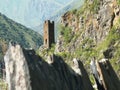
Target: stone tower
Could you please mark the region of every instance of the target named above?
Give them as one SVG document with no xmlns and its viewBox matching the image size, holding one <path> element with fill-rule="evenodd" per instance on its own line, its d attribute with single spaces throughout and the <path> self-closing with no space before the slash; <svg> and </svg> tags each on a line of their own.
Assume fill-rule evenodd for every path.
<svg viewBox="0 0 120 90">
<path fill-rule="evenodd" d="M 44 45 L 46 48 L 50 48 L 53 43 L 55 43 L 54 32 L 54 21 L 50 22 L 50 20 L 48 20 L 44 22 Z"/>
</svg>

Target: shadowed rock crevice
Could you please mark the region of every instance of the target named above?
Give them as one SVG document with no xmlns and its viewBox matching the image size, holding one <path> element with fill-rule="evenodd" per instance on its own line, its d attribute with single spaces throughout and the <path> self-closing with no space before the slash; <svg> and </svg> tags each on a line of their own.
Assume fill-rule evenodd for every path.
<svg viewBox="0 0 120 90">
<path fill-rule="evenodd" d="M 102 60 L 98 62 L 92 61 L 91 62 L 91 67 L 93 74 L 94 77 L 97 85 L 98 90 L 120 90 L 120 81 L 112 67 L 110 63 L 107 59 L 102 59 Z"/>
<path fill-rule="evenodd" d="M 120 82 L 118 77 L 117 76 L 110 63 L 107 59 L 106 61 L 102 61 L 97 63 L 97 67 L 99 71 L 98 72 L 101 78 L 103 85 L 105 89 L 106 90 L 120 90 Z"/>
<path fill-rule="evenodd" d="M 15 45 L 10 47 L 5 56 L 6 69 L 12 69 L 13 71 L 9 70 L 6 71 L 6 77 L 10 77 L 5 79 L 7 79 L 7 81 L 9 90 L 93 90 L 92 86 L 88 77 L 87 73 L 84 68 L 81 62 L 76 60 L 76 63 L 78 63 L 74 65 L 75 69 L 79 70 L 80 72 L 80 74 L 78 73 L 66 64 L 61 57 L 54 55 L 51 56 L 53 60 L 51 61 L 54 61 L 50 64 L 49 64 L 42 59 L 42 58 L 37 55 L 36 54 L 34 50 L 28 50 L 22 49 L 19 45 Z M 22 79 L 15 79 L 17 78 L 21 78 L 22 76 Z M 15 80 L 15 82 L 12 82 L 12 80 Z M 18 83 L 22 83 L 21 84 L 19 85 Z M 18 68 L 20 69 L 16 68 L 16 67 L 20 67 Z M 25 82 L 23 83 L 20 82 L 24 82 L 23 81 Z M 23 71 L 20 70 L 25 70 Z M 19 74 L 16 73 L 21 73 Z M 15 67 L 13 66 L 17 66 Z M 10 63 L 7 63 L 8 62 Z M 14 71 L 15 70 L 15 73 Z M 12 86 L 14 87 L 11 87 Z"/>
</svg>

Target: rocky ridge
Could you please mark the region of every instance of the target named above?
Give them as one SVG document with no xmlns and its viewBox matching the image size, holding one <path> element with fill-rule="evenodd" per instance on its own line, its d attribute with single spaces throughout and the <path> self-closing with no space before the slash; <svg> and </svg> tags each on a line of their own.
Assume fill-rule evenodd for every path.
<svg viewBox="0 0 120 90">
<path fill-rule="evenodd" d="M 10 45 L 4 58 L 5 62 L 6 72 L 6 81 L 8 84 L 8 90 L 93 90 L 93 88 L 90 81 L 86 71 L 85 70 L 83 64 L 79 61 L 75 59 L 74 58 L 74 62 L 73 69 L 67 65 L 61 57 L 54 55 L 49 56 L 48 60 L 48 63 L 43 60 L 42 58 L 37 55 L 36 55 L 34 50 L 30 50 L 22 49 L 20 45 L 12 45 L 11 47 Z"/>
<path fill-rule="evenodd" d="M 82 60 L 87 67 L 88 68 L 89 68 L 87 65 L 93 57 L 96 57 L 97 60 L 99 60 L 105 57 L 106 58 L 110 59 L 110 61 L 115 69 L 118 75 L 120 76 L 120 48 L 120 24 L 120 6 L 118 2 L 118 0 L 86 0 L 83 6 L 78 10 L 76 10 L 70 11 L 64 14 L 61 19 L 61 24 L 60 28 L 61 28 L 59 37 L 57 41 L 57 43 L 55 47 L 55 53 L 59 53 L 60 55 L 65 56 L 65 61 L 66 59 L 68 63 L 73 57 L 76 57 Z"/>
<path fill-rule="evenodd" d="M 38 55 L 36 55 L 35 51 L 31 49 L 22 49 L 20 45 L 16 44 L 17 45 L 11 45 L 7 51 L 5 57 L 4 57 L 6 73 L 6 81 L 8 86 L 8 90 L 94 90 L 90 80 L 89 77 L 89 76 L 84 67 L 83 63 L 75 58 L 73 59 L 73 63 L 72 67 L 65 63 L 62 57 L 55 55 L 54 54 L 49 56 L 47 60 L 47 62 Z M 91 66 L 92 73 L 94 77 L 95 82 L 97 87 L 93 87 L 99 90 L 119 90 L 120 88 L 120 82 L 111 65 L 109 61 L 104 59 L 103 59 L 99 62 L 95 61 L 97 62 L 92 61 Z"/>
<path fill-rule="evenodd" d="M 76 36 L 77 32 L 78 33 L 81 35 L 76 39 L 75 43 L 73 43 L 73 41 L 72 39 L 69 43 L 70 43 L 70 45 L 71 46 L 66 49 L 66 50 L 72 52 L 70 51 L 74 51 L 75 50 L 70 50 L 70 48 L 71 47 L 74 46 L 76 47 L 81 45 L 78 44 L 80 44 L 87 38 L 92 39 L 95 45 L 97 45 L 101 43 L 109 33 L 112 27 L 117 24 L 120 17 L 120 9 L 119 4 L 118 6 L 116 0 L 110 0 L 112 1 L 105 0 L 101 1 L 97 0 L 95 0 L 96 2 L 96 3 L 93 1 L 89 2 L 89 1 L 90 0 L 86 1 L 82 8 L 83 9 L 85 10 L 83 12 L 80 8 L 80 12 L 79 10 L 75 10 L 72 12 L 68 12 L 63 15 L 61 19 L 61 24 L 66 27 L 69 27 L 71 30 L 72 32 L 70 33 L 74 35 L 72 36 Z M 90 7 L 88 9 L 88 6 L 92 6 L 93 3 L 97 4 L 97 11 L 92 11 Z M 62 42 L 62 40 L 60 40 L 60 39 L 64 36 L 59 36 L 61 37 L 57 40 Z M 60 34 L 62 35 L 62 31 Z M 73 44 L 75 45 L 71 45 L 72 44 Z M 63 46 L 62 44 L 61 46 Z M 85 47 L 84 45 L 83 47 Z"/>
</svg>

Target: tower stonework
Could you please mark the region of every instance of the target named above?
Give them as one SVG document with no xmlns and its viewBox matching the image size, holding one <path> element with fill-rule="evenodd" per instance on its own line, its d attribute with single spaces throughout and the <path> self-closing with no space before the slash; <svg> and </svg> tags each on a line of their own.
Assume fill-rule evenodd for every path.
<svg viewBox="0 0 120 90">
<path fill-rule="evenodd" d="M 46 48 L 50 48 L 53 43 L 55 43 L 54 32 L 54 21 L 50 22 L 52 21 L 48 20 L 44 22 L 44 45 Z"/>
</svg>

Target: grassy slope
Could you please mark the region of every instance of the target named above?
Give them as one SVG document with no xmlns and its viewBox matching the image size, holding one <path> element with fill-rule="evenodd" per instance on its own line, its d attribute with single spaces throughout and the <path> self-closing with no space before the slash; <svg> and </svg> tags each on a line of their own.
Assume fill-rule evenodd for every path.
<svg viewBox="0 0 120 90">
<path fill-rule="evenodd" d="M 42 43 L 42 36 L 40 35 L 36 32 L 28 28 L 27 28 L 24 26 L 18 23 L 17 23 L 10 19 L 0 13 L 0 57 L 2 57 L 4 52 L 7 47 L 9 41 L 13 41 L 17 42 L 23 46 L 23 47 L 28 48 L 33 48 L 35 49 L 39 47 Z"/>
</svg>

